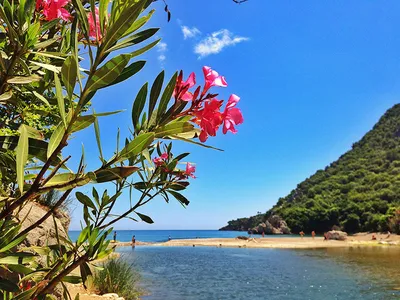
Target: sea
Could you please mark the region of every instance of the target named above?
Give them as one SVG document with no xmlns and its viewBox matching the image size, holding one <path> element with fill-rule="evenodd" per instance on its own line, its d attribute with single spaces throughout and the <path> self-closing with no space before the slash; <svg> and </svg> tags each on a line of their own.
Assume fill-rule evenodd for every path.
<svg viewBox="0 0 400 300">
<path fill-rule="evenodd" d="M 141 284 L 146 293 L 142 300 L 173 300 L 254 299 L 310 299 L 314 300 L 347 299 L 400 299 L 400 249 L 396 247 L 305 249 L 292 250 L 278 249 L 223 248 L 211 247 L 173 247 L 138 246 L 116 248 L 123 259 L 127 260 L 142 276 Z M 136 231 L 117 231 L 117 241 L 130 241 L 134 234 L 139 241 L 158 242 L 171 239 L 234 237 L 248 234 L 244 232 L 220 231 L 212 230 L 140 230 Z M 70 232 L 71 239 L 78 236 L 79 232 Z"/>
</svg>

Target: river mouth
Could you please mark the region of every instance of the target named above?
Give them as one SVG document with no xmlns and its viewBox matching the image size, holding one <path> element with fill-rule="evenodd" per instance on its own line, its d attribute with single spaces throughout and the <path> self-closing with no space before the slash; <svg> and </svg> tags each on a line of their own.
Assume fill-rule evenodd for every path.
<svg viewBox="0 0 400 300">
<path fill-rule="evenodd" d="M 142 285 L 150 294 L 142 298 L 147 300 L 166 299 L 172 300 L 189 299 L 197 300 L 204 299 L 400 299 L 400 248 L 372 247 L 288 250 L 280 249 L 248 249 L 201 247 L 143 247 L 122 247 L 117 250 L 142 273 Z"/>
</svg>

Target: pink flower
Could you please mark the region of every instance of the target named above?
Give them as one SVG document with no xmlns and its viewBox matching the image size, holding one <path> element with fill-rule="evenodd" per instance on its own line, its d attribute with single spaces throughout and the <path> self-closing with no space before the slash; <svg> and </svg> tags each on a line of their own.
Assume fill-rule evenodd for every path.
<svg viewBox="0 0 400 300">
<path fill-rule="evenodd" d="M 195 172 L 196 168 L 195 166 L 189 163 L 187 163 L 186 168 L 185 175 L 189 176 L 193 178 L 196 178 L 193 173 Z"/>
<path fill-rule="evenodd" d="M 194 121 L 199 125 L 201 129 L 201 134 L 200 132 L 199 138 L 201 142 L 205 142 L 209 136 L 215 136 L 217 131 L 219 127 L 222 123 L 222 115 L 220 111 L 221 106 L 223 101 L 220 101 L 216 99 L 212 99 L 204 102 L 204 108 L 194 113 L 196 117 Z"/>
<path fill-rule="evenodd" d="M 102 35 L 101 31 L 99 15 L 99 11 L 97 7 L 95 7 L 95 19 L 94 21 L 93 14 L 94 13 L 90 12 L 88 13 L 89 33 L 89 37 L 90 37 L 96 40 L 100 40 L 102 39 Z"/>
<path fill-rule="evenodd" d="M 193 87 L 196 83 L 195 77 L 195 73 L 193 71 L 189 76 L 187 80 L 183 82 L 181 79 L 182 77 L 181 75 L 177 80 L 177 84 L 176 84 L 173 96 L 177 96 L 178 99 L 185 101 L 191 101 L 193 98 L 193 94 L 187 90 Z"/>
<path fill-rule="evenodd" d="M 234 94 L 232 94 L 229 99 L 225 109 L 222 115 L 223 123 L 223 133 L 226 134 L 228 130 L 232 132 L 232 133 L 236 133 L 237 131 L 234 126 L 234 125 L 238 125 L 243 123 L 244 120 L 241 111 L 237 108 L 235 107 L 237 103 L 238 103 L 240 99 L 241 98 Z"/>
<path fill-rule="evenodd" d="M 168 153 L 164 152 L 166 153 L 164 153 L 159 157 L 154 158 L 153 161 L 154 162 L 156 166 L 162 166 L 168 158 Z"/>
<path fill-rule="evenodd" d="M 225 77 L 219 75 L 218 72 L 217 72 L 213 70 L 209 67 L 208 66 L 204 66 L 203 69 L 203 71 L 205 79 L 205 84 L 203 92 L 204 95 L 211 87 L 215 86 L 226 87 L 227 87 L 227 83 L 225 79 Z"/>
<path fill-rule="evenodd" d="M 60 18 L 64 20 L 64 21 L 68 21 L 71 17 L 69 12 L 63 7 L 69 4 L 70 0 L 38 0 L 36 3 L 36 9 L 39 10 L 42 6 L 43 10 L 43 13 L 46 18 L 46 20 L 50 21 L 54 19 Z"/>
</svg>

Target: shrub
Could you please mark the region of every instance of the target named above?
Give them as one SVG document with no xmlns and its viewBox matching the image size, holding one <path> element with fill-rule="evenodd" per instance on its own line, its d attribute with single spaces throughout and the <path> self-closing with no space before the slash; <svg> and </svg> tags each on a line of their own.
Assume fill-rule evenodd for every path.
<svg viewBox="0 0 400 300">
<path fill-rule="evenodd" d="M 139 299 L 139 297 L 142 293 L 137 286 L 140 279 L 140 274 L 135 271 L 132 265 L 128 263 L 121 258 L 113 258 L 103 263 L 103 270 L 99 271 L 95 274 L 94 280 L 94 284 L 97 290 L 100 294 L 113 293 L 117 293 L 121 297 L 123 297 L 127 300 Z"/>
<path fill-rule="evenodd" d="M 390 231 L 395 233 L 400 234 L 400 210 L 398 210 L 394 213 L 396 214 L 389 220 L 389 227 Z"/>
</svg>

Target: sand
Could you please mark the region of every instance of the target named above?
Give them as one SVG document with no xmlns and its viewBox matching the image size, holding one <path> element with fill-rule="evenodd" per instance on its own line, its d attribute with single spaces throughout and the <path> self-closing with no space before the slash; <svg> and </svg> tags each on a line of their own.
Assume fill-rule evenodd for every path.
<svg viewBox="0 0 400 300">
<path fill-rule="evenodd" d="M 324 241 L 324 237 L 302 237 L 264 237 L 256 236 L 248 240 L 244 240 L 233 238 L 218 238 L 196 239 L 191 239 L 173 240 L 162 243 L 156 243 L 151 245 L 158 246 L 200 246 L 223 247 L 248 248 L 269 248 L 292 249 L 304 249 L 323 248 L 346 247 L 371 246 L 400 246 L 400 235 L 391 235 L 389 239 L 386 234 L 376 234 L 377 240 L 372 240 L 372 234 L 366 233 L 360 233 L 348 237 L 347 241 L 340 241 L 332 240 Z"/>
</svg>

